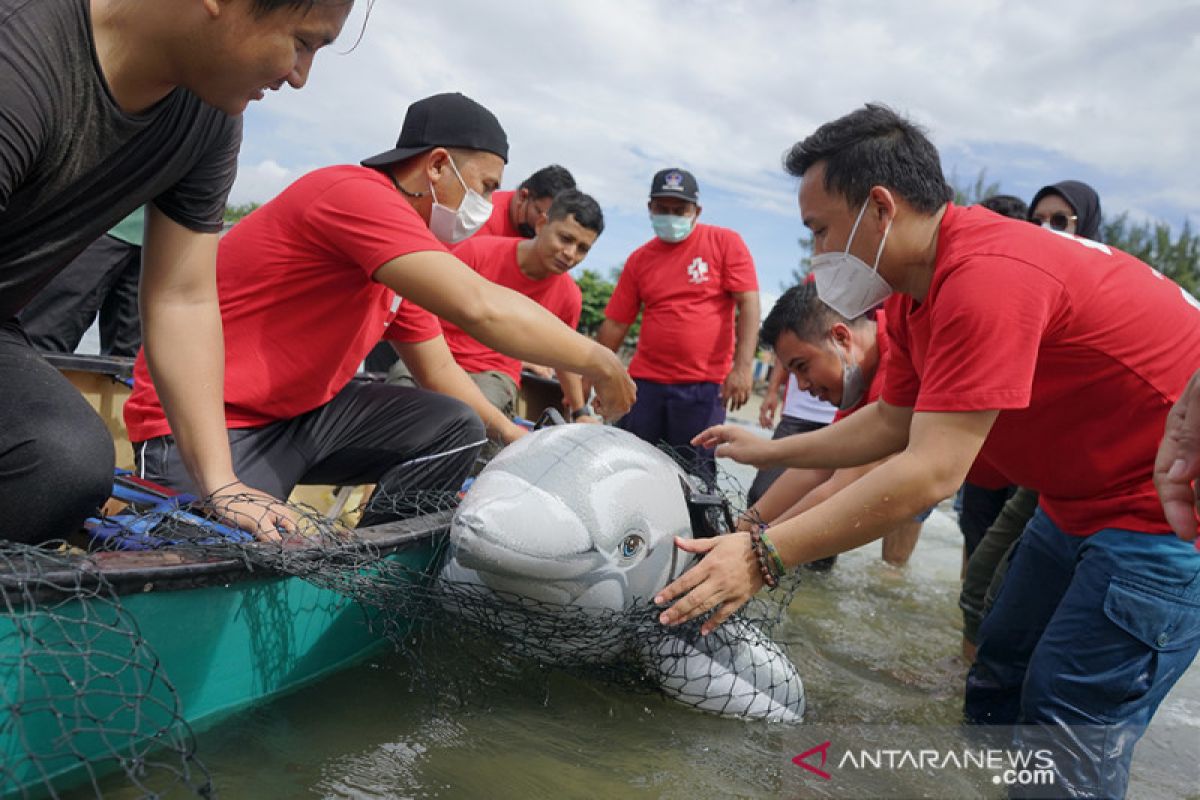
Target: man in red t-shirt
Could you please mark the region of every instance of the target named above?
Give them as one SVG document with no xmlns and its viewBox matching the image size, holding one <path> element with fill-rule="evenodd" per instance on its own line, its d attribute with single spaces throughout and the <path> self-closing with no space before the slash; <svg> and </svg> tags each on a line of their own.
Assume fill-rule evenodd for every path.
<svg viewBox="0 0 1200 800">
<path fill-rule="evenodd" d="M 477 234 L 484 236 L 499 236 L 532 239 L 535 235 L 538 222 L 543 221 L 554 198 L 558 193 L 576 188 L 575 180 L 567 168 L 554 164 L 539 169 L 523 181 L 515 191 L 498 191 L 493 194 L 493 213 Z"/>
<path fill-rule="evenodd" d="M 706 473 L 713 472 L 713 453 L 690 443 L 698 432 L 725 419 L 725 405 L 734 411 L 747 401 L 753 380 L 751 372 L 760 318 L 757 278 L 753 261 L 741 237 L 732 230 L 697 222 L 701 210 L 697 181 L 688 171 L 672 168 L 657 172 L 652 181 L 648 206 L 656 237 L 629 255 L 608 304 L 597 340 L 616 352 L 640 311 L 643 319 L 630 373 L 638 384 L 638 402 L 617 425 L 654 444 L 666 443 Z"/>
<path fill-rule="evenodd" d="M 379 486 L 361 524 L 377 524 L 412 510 L 395 504 L 415 490 L 456 491 L 485 441 L 477 414 L 459 400 L 421 389 L 350 380 L 367 351 L 384 335 L 408 348 L 438 341 L 453 374 L 487 406 L 469 379 L 453 363 L 432 316 L 408 311 L 413 303 L 455 323 L 489 345 L 598 379 L 603 401 L 623 411 L 633 400 L 634 386 L 615 356 L 521 295 L 484 280 L 445 250 L 470 235 L 491 213 L 486 198 L 499 183 L 508 149 L 505 133 L 489 110 L 460 94 L 442 94 L 418 101 L 409 107 L 396 148 L 353 166 L 330 167 L 307 174 L 233 228 L 219 246 L 217 288 L 225 339 L 225 418 L 236 473 L 251 486 L 284 498 L 297 483 L 375 483 Z M 134 390 L 124 409 L 138 469 L 144 476 L 184 490 L 192 486 L 142 356 L 138 356 Z"/>
<path fill-rule="evenodd" d="M 1005 480 L 1040 492 L 1040 505 L 1016 548 L 1006 580 L 979 632 L 978 657 L 968 676 L 965 714 L 975 722 L 1012 726 L 1020 750 L 1050 750 L 1056 796 L 1123 797 L 1133 749 L 1158 705 L 1200 649 L 1200 552 L 1171 532 L 1151 478 L 1166 415 L 1200 362 L 1200 307 L 1178 286 L 1136 259 L 1105 245 L 1005 218 L 984 209 L 954 207 L 936 150 L 920 129 L 884 106 L 870 105 L 823 126 L 791 150 L 786 166 L 800 181 L 801 220 L 813 232 L 813 270 L 820 297 L 848 316 L 887 297 L 889 351 L 882 399 L 837 425 L 775 442 L 755 441 L 724 425 L 697 438 L 742 461 L 803 466 L 854 465 L 896 455 L 836 496 L 770 531 L 784 567 L 861 546 L 895 523 L 953 493 L 976 461 Z M 758 556 L 746 533 L 679 546 L 708 555 L 655 599 L 664 603 L 684 595 L 661 619 L 670 625 L 717 608 L 703 629 L 716 627 L 763 584 L 762 572 L 780 566 Z"/>
<path fill-rule="evenodd" d="M 882 309 L 848 320 L 821 301 L 811 281 L 786 290 L 763 322 L 759 339 L 762 346 L 773 351 L 787 370 L 796 376 L 798 387 L 838 407 L 835 424 L 879 399 L 883 388 L 888 344 L 886 316 Z M 748 530 L 757 519 L 773 526 L 794 517 L 854 482 L 883 462 L 852 467 L 807 469 L 787 469 L 746 513 L 738 529 Z M 922 524 L 932 509 L 927 509 L 915 517 L 899 523 L 882 535 L 882 559 L 896 567 L 906 564 L 915 547 Z M 815 569 L 829 569 L 836 556 L 809 564 Z"/>
<path fill-rule="evenodd" d="M 597 202 L 587 194 L 571 189 L 558 194 L 544 219 L 538 220 L 534 239 L 475 236 L 454 249 L 453 254 L 488 280 L 519 292 L 540 304 L 573 329 L 577 327 L 582 308 L 582 292 L 568 273 L 583 260 L 604 228 L 603 214 Z M 484 395 L 507 416 L 514 415 L 521 378 L 522 362 L 479 342 L 452 322 L 444 321 L 442 325 L 447 342 L 457 362 L 479 386 Z M 566 409 L 573 421 L 595 421 L 584 397 L 581 378 L 577 373 L 558 371 L 557 375 L 564 394 Z"/>
<path fill-rule="evenodd" d="M 562 191 L 576 188 L 574 178 L 568 170 L 558 165 L 550 165 L 533 173 L 514 191 L 496 191 L 491 195 L 492 212 L 488 219 L 472 238 L 490 237 L 533 238 L 537 222 L 543 219 L 555 195 Z M 397 355 L 387 342 L 380 342 L 365 359 L 365 368 L 369 371 L 389 373 L 389 381 L 407 386 L 412 374 L 405 364 L 397 364 Z"/>
</svg>

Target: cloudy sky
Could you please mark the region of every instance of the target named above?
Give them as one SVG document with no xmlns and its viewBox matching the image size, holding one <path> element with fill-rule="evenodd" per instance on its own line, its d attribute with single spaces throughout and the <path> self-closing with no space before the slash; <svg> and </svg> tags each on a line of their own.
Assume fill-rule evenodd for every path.
<svg viewBox="0 0 1200 800">
<path fill-rule="evenodd" d="M 511 150 L 505 189 L 547 163 L 563 163 L 604 207 L 609 226 L 583 266 L 606 273 L 651 236 L 645 206 L 650 176 L 665 165 L 693 170 L 701 185 L 704 220 L 740 231 L 757 260 L 762 290 L 776 295 L 800 257 L 795 182 L 780 169 L 781 152 L 819 125 L 868 101 L 884 101 L 925 126 L 940 149 L 946 174 L 966 186 L 983 171 L 1005 191 L 1029 199 L 1039 186 L 1067 178 L 1082 179 L 1097 188 L 1106 214 L 1127 211 L 1134 217 L 1200 225 L 1200 2 L 1061 0 L 1050 2 L 923 0 L 902 3 L 787 0 L 377 0 L 364 31 L 365 0 L 359 0 L 340 41 L 319 54 L 307 88 L 274 93 L 248 111 L 240 174 L 232 202 L 265 201 L 305 171 L 330 164 L 351 163 L 392 146 L 409 102 L 440 91 L 461 91 L 494 110 L 509 134 Z M 361 30 L 361 43 L 346 53 Z"/>
</svg>

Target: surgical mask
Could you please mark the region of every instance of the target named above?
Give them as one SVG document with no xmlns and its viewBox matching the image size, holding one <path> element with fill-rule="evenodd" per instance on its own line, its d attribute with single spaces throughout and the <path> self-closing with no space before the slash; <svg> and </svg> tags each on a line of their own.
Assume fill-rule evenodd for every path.
<svg viewBox="0 0 1200 800">
<path fill-rule="evenodd" d="M 878 305 L 892 293 L 892 287 L 878 274 L 878 266 L 891 226 L 891 220 L 885 230 L 875 257 L 873 268 L 848 251 L 869 204 L 869 199 L 862 207 L 852 229 L 844 252 L 822 253 L 811 258 L 811 268 L 818 296 L 824 303 L 846 319 L 853 320 Z"/>
<path fill-rule="evenodd" d="M 860 366 L 856 363 L 852 363 L 844 356 L 842 347 L 831 336 L 831 342 L 843 365 L 842 388 L 842 398 L 838 409 L 845 411 L 855 407 L 865 396 L 867 389 L 867 382 Z"/>
<path fill-rule="evenodd" d="M 695 216 L 680 216 L 669 214 L 650 214 L 653 229 L 657 237 L 661 240 L 668 243 L 677 243 L 686 239 L 694 227 Z"/>
<path fill-rule="evenodd" d="M 455 174 L 466 191 L 465 195 L 457 211 L 439 203 L 433 185 L 429 186 L 433 201 L 429 226 L 431 231 L 438 240 L 445 244 L 456 244 L 468 238 L 483 226 L 491 216 L 493 208 L 492 204 L 466 184 L 451 157 L 450 164 Z"/>
</svg>

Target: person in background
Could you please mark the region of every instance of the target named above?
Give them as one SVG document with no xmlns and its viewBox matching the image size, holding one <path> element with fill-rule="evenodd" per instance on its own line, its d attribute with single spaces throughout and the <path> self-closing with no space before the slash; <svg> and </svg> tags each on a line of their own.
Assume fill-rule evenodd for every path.
<svg viewBox="0 0 1200 800">
<path fill-rule="evenodd" d="M 432 341 L 446 351 L 436 319 L 428 312 L 396 319 L 402 305 L 412 303 L 451 321 L 488 345 L 589 375 L 603 401 L 620 413 L 633 402 L 634 386 L 615 355 L 570 329 L 535 302 L 480 277 L 445 249 L 468 238 L 491 214 L 487 198 L 499 185 L 508 150 L 506 133 L 489 110 L 459 93 L 446 93 L 415 101 L 408 109 L 396 147 L 353 166 L 328 167 L 303 176 L 235 226 L 220 242 L 218 285 L 222 323 L 227 341 L 225 416 L 235 466 L 251 486 L 284 497 L 298 484 L 377 484 L 360 525 L 380 524 L 421 510 L 406 501 L 419 492 L 457 492 L 485 441 L 478 414 L 458 399 L 421 389 L 352 380 L 359 363 L 382 335 L 410 345 Z M 184 491 L 192 488 L 163 409 L 139 354 L 134 389 L 124 409 L 138 470 L 144 477 Z M 452 360 L 464 389 L 491 408 Z M 427 330 L 414 330 L 423 316 Z"/>
<path fill-rule="evenodd" d="M 771 309 L 760 330 L 760 345 L 771 350 L 796 379 L 799 387 L 836 407 L 835 424 L 879 399 L 885 380 L 885 366 L 889 345 L 885 314 L 880 308 L 849 321 L 820 300 L 812 281 L 788 289 Z M 878 463 L 851 468 L 831 469 L 789 469 L 747 510 L 739 524 L 739 529 L 748 531 L 761 521 L 773 527 L 816 505 L 870 472 Z M 883 535 L 881 557 L 892 566 L 904 566 L 913 553 L 923 521 L 931 514 L 932 508 L 896 525 Z M 804 565 L 812 569 L 827 570 L 833 566 L 836 555 Z"/>
<path fill-rule="evenodd" d="M 642 315 L 641 332 L 629 371 L 638 385 L 638 401 L 616 424 L 653 444 L 665 443 L 704 475 L 715 475 L 712 450 L 692 446 L 691 439 L 706 427 L 724 421 L 726 405 L 731 411 L 742 407 L 749 397 L 760 312 L 757 277 L 753 260 L 740 235 L 729 229 L 697 222 L 701 212 L 698 184 L 691 173 L 674 167 L 657 172 L 651 182 L 648 208 L 655 237 L 629 255 L 607 306 L 596 340 L 616 352 L 640 311 Z"/>
<path fill-rule="evenodd" d="M 1039 504 L 1011 558 L 1007 578 L 980 629 L 977 658 L 967 677 L 966 719 L 1012 731 L 1016 748 L 1049 751 L 1056 796 L 1123 797 L 1134 748 L 1166 694 L 1194 660 L 1200 640 L 1200 551 L 1173 534 L 1155 489 L 1156 454 L 1169 411 L 1200 364 L 1200 307 L 1179 286 L 1136 259 L 1103 244 L 1003 218 L 985 209 L 955 207 L 934 146 L 920 129 L 885 106 L 870 104 L 823 126 L 791 150 L 786 168 L 798 178 L 801 219 L 813 233 L 813 269 L 822 299 L 850 318 L 885 299 L 891 344 L 882 399 L 849 419 L 818 431 L 771 442 L 729 425 L 707 431 L 696 440 L 744 463 L 801 466 L 853 465 L 895 456 L 827 501 L 771 530 L 676 542 L 678 548 L 705 556 L 656 596 L 662 624 L 676 624 L 711 612 L 700 632 L 710 632 L 785 568 L 861 545 L 957 489 L 977 458 L 1017 485 L 1039 491 Z"/>
<path fill-rule="evenodd" d="M 141 276 L 141 301 L 145 351 L 193 483 L 226 520 L 268 537 L 290 516 L 284 506 L 240 483 L 233 469 L 222 418 L 223 346 L 214 277 L 217 240 L 241 142 L 241 113 L 269 90 L 304 87 L 317 51 L 337 38 L 353 0 L 230 0 L 208 3 L 179 0 L 133 3 L 120 0 L 0 0 L 0 315 L 0 506 L 22 509 L 0 520 L 0 538 L 37 542 L 74 533 L 111 493 L 115 455 L 109 430 L 75 388 L 31 348 L 17 315 L 80 253 L 135 210 L 147 205 Z"/>
<path fill-rule="evenodd" d="M 74 353 L 84 335 L 98 317 L 100 340 L 100 354 L 133 358 L 141 345 L 141 328 L 138 310 L 138 285 L 140 276 L 145 208 L 140 207 L 88 247 L 48 284 L 22 311 L 18 317 L 33 347 L 43 352 Z"/>
<path fill-rule="evenodd" d="M 817 430 L 832 422 L 838 410 L 836 406 L 821 400 L 807 391 L 800 389 L 795 377 L 776 356 L 760 411 L 759 423 L 762 428 L 773 429 L 772 440 L 796 434 Z M 747 494 L 747 505 L 752 507 L 784 472 L 782 467 L 771 467 L 758 470 Z M 775 412 L 780 409 L 781 400 L 783 405 L 779 423 L 775 425 Z"/>
<path fill-rule="evenodd" d="M 1044 186 L 1035 194 L 1029 205 L 1029 220 L 1044 227 L 1093 241 L 1101 241 L 1101 209 L 1099 196 L 1093 188 L 1084 182 L 1073 180 L 1065 180 L 1055 184 Z"/>
<path fill-rule="evenodd" d="M 499 236 L 531 239 L 535 236 L 538 223 L 544 220 L 554 197 L 561 192 L 577 188 L 574 176 L 565 168 L 555 163 L 538 170 L 522 181 L 515 191 L 498 191 L 493 194 L 493 213 L 478 233 L 482 236 Z"/>
<path fill-rule="evenodd" d="M 582 292 L 568 273 L 583 260 L 604 228 L 603 214 L 596 200 L 581 192 L 569 189 L 557 194 L 546 216 L 537 222 L 535 238 L 527 239 L 476 235 L 453 249 L 453 254 L 483 277 L 497 284 L 521 293 L 550 311 L 572 330 L 577 327 L 582 308 Z M 480 343 L 452 322 L 442 321 L 445 337 L 456 362 L 471 376 L 488 400 L 510 418 L 515 414 L 522 367 L 521 361 Z M 585 401 L 581 376 L 573 372 L 555 371 L 564 395 L 567 414 L 571 420 L 596 422 L 593 410 Z"/>
<path fill-rule="evenodd" d="M 1023 220 L 1028 218 L 1029 207 L 1024 200 L 1017 196 L 1005 194 L 995 194 L 983 199 L 978 202 L 979 205 L 1006 217 Z"/>
</svg>

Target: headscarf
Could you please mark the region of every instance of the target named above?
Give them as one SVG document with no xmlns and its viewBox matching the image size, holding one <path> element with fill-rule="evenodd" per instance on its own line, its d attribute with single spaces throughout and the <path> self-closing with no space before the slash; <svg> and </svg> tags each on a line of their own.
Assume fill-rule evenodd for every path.
<svg viewBox="0 0 1200 800">
<path fill-rule="evenodd" d="M 1101 205 L 1099 197 L 1095 190 L 1087 184 L 1077 180 L 1066 180 L 1058 183 L 1042 187 L 1034 196 L 1029 206 L 1030 213 L 1035 209 L 1041 199 L 1051 193 L 1061 196 L 1074 211 L 1076 218 L 1075 236 L 1100 242 Z"/>
</svg>

